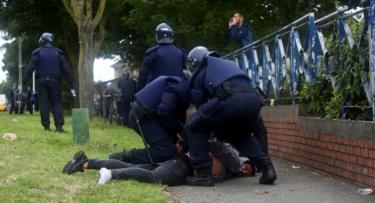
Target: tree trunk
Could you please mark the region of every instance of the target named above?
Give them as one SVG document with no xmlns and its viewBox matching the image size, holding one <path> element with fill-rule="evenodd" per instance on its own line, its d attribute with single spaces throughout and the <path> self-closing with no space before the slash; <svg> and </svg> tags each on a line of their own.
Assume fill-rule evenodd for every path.
<svg viewBox="0 0 375 203">
<path fill-rule="evenodd" d="M 66 0 L 62 0 L 65 7 L 71 17 L 76 24 L 78 28 L 79 43 L 80 43 L 78 66 L 79 94 L 79 98 L 80 108 L 89 108 L 89 117 L 91 121 L 95 113 L 93 113 L 94 107 L 93 94 L 94 96 L 93 87 L 93 68 L 94 58 L 100 48 L 102 42 L 104 38 L 105 31 L 104 26 L 105 21 L 102 17 L 104 11 L 105 5 L 106 0 L 100 0 L 97 13 L 93 19 L 92 12 L 92 0 L 70 0 L 70 7 Z M 99 24 L 99 33 L 95 39 L 95 48 L 94 45 L 94 30 Z M 103 37 L 97 37 L 102 35 Z"/>
</svg>

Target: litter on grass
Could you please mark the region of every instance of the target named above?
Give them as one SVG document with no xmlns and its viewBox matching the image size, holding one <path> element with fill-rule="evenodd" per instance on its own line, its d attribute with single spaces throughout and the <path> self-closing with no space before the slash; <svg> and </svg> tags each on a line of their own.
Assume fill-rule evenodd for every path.
<svg viewBox="0 0 375 203">
<path fill-rule="evenodd" d="M 16 140 L 17 138 L 17 136 L 15 134 L 11 133 L 7 133 L 3 135 L 3 139 L 6 140 Z"/>
</svg>

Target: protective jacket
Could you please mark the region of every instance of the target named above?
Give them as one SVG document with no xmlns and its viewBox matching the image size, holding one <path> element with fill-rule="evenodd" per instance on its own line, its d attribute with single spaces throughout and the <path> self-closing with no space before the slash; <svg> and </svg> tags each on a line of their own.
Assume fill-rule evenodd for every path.
<svg viewBox="0 0 375 203">
<path fill-rule="evenodd" d="M 206 99 L 211 99 L 215 97 L 217 88 L 224 82 L 229 81 L 232 88 L 233 87 L 251 87 L 250 78 L 238 68 L 238 66 L 232 61 L 209 56 L 206 56 L 203 61 L 201 65 L 197 68 L 190 78 L 188 83 L 188 87 L 192 94 L 192 101 L 195 105 L 198 110 L 200 105 L 208 101 Z"/>
<path fill-rule="evenodd" d="M 187 55 L 184 49 L 176 45 L 172 44 L 159 44 L 147 50 L 145 54 L 143 63 L 139 72 L 137 88 L 137 91 L 139 91 L 145 87 L 150 71 L 152 71 L 151 82 L 160 76 L 171 76 L 180 77 L 182 74 L 182 70 L 186 68 L 185 64 Z"/>
<path fill-rule="evenodd" d="M 122 79 L 121 86 L 121 92 L 123 97 L 130 96 L 134 96 L 136 92 L 136 85 L 137 83 L 132 79 L 124 79 L 123 81 Z"/>
<path fill-rule="evenodd" d="M 36 49 L 32 52 L 32 57 L 22 79 L 22 84 L 26 84 L 31 77 L 34 70 L 36 71 L 36 79 L 40 78 L 49 77 L 61 80 L 60 75 L 60 71 L 71 85 L 74 81 L 71 73 L 63 56 L 63 52 L 59 49 L 54 47 L 41 47 Z"/>
<path fill-rule="evenodd" d="M 189 107 L 191 99 L 187 87 L 187 81 L 181 78 L 177 77 L 161 76 L 155 80 L 135 95 L 137 103 L 145 109 L 150 109 L 150 111 L 155 113 L 158 118 L 166 127 L 173 128 L 177 126 L 180 122 L 185 123 L 186 119 L 186 111 Z"/>
</svg>

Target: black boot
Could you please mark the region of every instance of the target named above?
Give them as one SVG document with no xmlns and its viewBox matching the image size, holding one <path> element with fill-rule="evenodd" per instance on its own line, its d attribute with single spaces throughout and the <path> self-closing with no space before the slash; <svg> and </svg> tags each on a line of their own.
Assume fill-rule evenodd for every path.
<svg viewBox="0 0 375 203">
<path fill-rule="evenodd" d="M 186 184 L 192 186 L 214 186 L 214 181 L 212 176 L 212 172 L 210 171 L 198 171 L 196 175 L 197 176 L 188 176 L 185 181 Z"/>
<path fill-rule="evenodd" d="M 61 124 L 57 124 L 56 127 L 56 128 L 55 132 L 64 133 L 69 133 L 63 129 Z"/>
<path fill-rule="evenodd" d="M 274 169 L 273 165 L 270 158 L 267 156 L 268 157 L 263 157 L 258 159 L 257 162 L 262 172 L 262 176 L 260 177 L 259 182 L 261 184 L 270 184 L 274 182 L 277 178 L 276 173 Z"/>
<path fill-rule="evenodd" d="M 63 174 L 69 173 L 68 174 L 70 175 L 77 172 L 84 172 L 83 167 L 83 166 L 87 161 L 88 163 L 88 159 L 84 152 L 85 151 L 80 151 L 76 153 L 71 161 L 68 162 L 63 169 Z"/>
<path fill-rule="evenodd" d="M 51 131 L 50 125 L 48 124 L 44 124 L 43 127 L 44 125 L 44 130 L 47 131 Z"/>
<path fill-rule="evenodd" d="M 124 150 L 123 152 L 113 153 L 109 154 L 109 159 L 114 159 L 122 161 L 127 163 L 131 163 L 131 156 L 132 152 L 130 151 L 128 151 Z"/>
</svg>

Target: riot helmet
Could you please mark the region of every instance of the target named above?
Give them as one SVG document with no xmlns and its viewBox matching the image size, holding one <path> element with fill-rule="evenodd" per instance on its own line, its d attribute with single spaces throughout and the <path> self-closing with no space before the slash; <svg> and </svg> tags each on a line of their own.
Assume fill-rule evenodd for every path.
<svg viewBox="0 0 375 203">
<path fill-rule="evenodd" d="M 41 46 L 45 46 L 46 44 L 50 44 L 52 45 L 54 41 L 54 38 L 52 34 L 50 33 L 43 33 L 40 38 L 39 41 L 39 42 Z"/>
<path fill-rule="evenodd" d="M 130 75 L 131 74 L 127 71 L 124 71 L 122 74 L 123 79 L 129 79 Z"/>
<path fill-rule="evenodd" d="M 169 25 L 165 23 L 162 23 L 158 25 L 155 32 L 156 40 L 159 43 L 169 44 L 173 42 L 173 30 Z"/>
<path fill-rule="evenodd" d="M 189 79 L 192 74 L 189 70 L 185 70 L 184 68 L 182 75 L 182 78 L 186 80 L 190 80 Z"/>
<path fill-rule="evenodd" d="M 186 66 L 191 72 L 194 72 L 201 64 L 203 60 L 206 56 L 220 57 L 218 53 L 215 51 L 209 51 L 206 47 L 200 46 L 198 46 L 191 50 L 187 57 Z"/>
<path fill-rule="evenodd" d="M 18 89 L 18 84 L 16 82 L 13 86 L 14 91 L 15 90 Z"/>
</svg>

